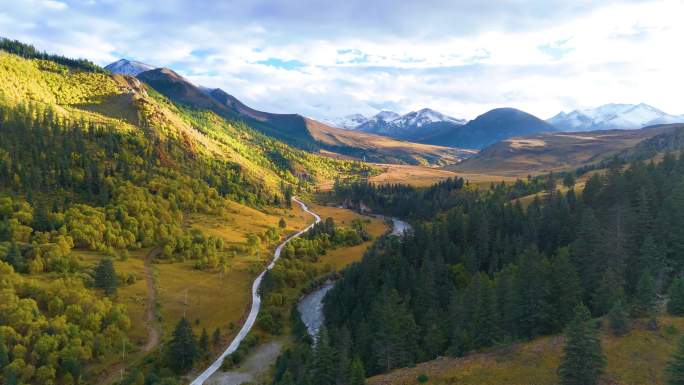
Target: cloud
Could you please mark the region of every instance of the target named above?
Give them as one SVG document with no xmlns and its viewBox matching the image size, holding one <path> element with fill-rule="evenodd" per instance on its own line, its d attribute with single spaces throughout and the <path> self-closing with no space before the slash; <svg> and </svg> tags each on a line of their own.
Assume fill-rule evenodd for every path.
<svg viewBox="0 0 684 385">
<path fill-rule="evenodd" d="M 547 118 L 562 110 L 613 102 L 647 102 L 674 114 L 684 112 L 678 93 L 684 86 L 680 70 L 684 64 L 684 54 L 678 48 L 684 28 L 678 19 L 684 12 L 684 4 L 678 0 L 628 1 L 588 1 L 535 0 L 477 1 L 428 0 L 420 2 L 350 0 L 342 2 L 311 0 L 236 0 L 227 2 L 170 0 L 159 4 L 129 0 L 38 1 L 26 0 L 8 3 L 0 13 L 0 30 L 9 37 L 24 40 L 44 49 L 73 56 L 86 57 L 104 65 L 122 56 L 174 69 L 199 84 L 225 89 L 253 107 L 274 112 L 297 112 L 320 118 L 389 108 L 403 112 L 428 106 L 457 117 L 471 118 L 493 107 L 513 106 Z"/>
</svg>

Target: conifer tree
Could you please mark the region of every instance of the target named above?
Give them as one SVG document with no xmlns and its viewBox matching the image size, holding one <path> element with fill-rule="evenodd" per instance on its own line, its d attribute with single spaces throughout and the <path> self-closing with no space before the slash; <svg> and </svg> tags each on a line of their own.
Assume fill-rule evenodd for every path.
<svg viewBox="0 0 684 385">
<path fill-rule="evenodd" d="M 552 260 L 550 266 L 550 281 L 551 285 L 550 292 L 550 301 L 554 311 L 553 321 L 555 329 L 559 331 L 573 319 L 575 308 L 582 300 L 582 289 L 579 277 L 575 268 L 570 261 L 568 249 L 563 247 Z"/>
<path fill-rule="evenodd" d="M 314 352 L 314 361 L 313 382 L 318 385 L 336 385 L 337 365 L 334 349 L 330 346 L 330 342 L 326 328 L 324 326 L 317 337 Z"/>
<path fill-rule="evenodd" d="M 117 290 L 118 280 L 114 267 L 113 262 L 111 258 L 105 258 L 100 260 L 94 271 L 94 279 L 96 287 L 103 290 L 107 296 L 114 296 Z"/>
<path fill-rule="evenodd" d="M 185 372 L 190 369 L 191 369 L 198 356 L 198 348 L 196 339 L 191 326 L 187 319 L 184 316 L 178 323 L 175 328 L 172 339 L 169 344 L 168 353 L 167 357 L 171 367 L 175 369 L 179 373 Z"/>
<path fill-rule="evenodd" d="M 357 355 L 352 361 L 350 373 L 350 378 L 349 385 L 366 385 L 365 378 L 365 371 L 361 360 Z"/>
<path fill-rule="evenodd" d="M 632 312 L 635 317 L 651 317 L 655 316 L 657 296 L 654 280 L 650 273 L 645 272 L 641 277 L 637 285 L 636 292 L 633 299 L 633 307 Z"/>
<path fill-rule="evenodd" d="M 684 336 L 679 340 L 677 348 L 675 352 L 672 356 L 666 368 L 667 382 L 668 385 L 684 385 Z"/>
<path fill-rule="evenodd" d="M 208 356 L 209 350 L 209 337 L 206 328 L 202 328 L 202 332 L 198 342 L 199 353 L 200 356 L 204 357 Z"/>
<path fill-rule="evenodd" d="M 626 334 L 629 329 L 629 322 L 628 313 L 622 301 L 618 299 L 613 306 L 608 314 L 608 318 L 610 327 L 614 335 L 619 336 Z"/>
<path fill-rule="evenodd" d="M 591 323 L 591 317 L 588 309 L 582 303 L 576 307 L 576 313 L 575 317 L 566 330 L 566 339 L 562 361 L 558 370 L 562 385 L 592 385 L 596 384 L 605 367 L 606 361 L 605 357 L 602 352 L 600 341 L 595 334 L 596 330 Z"/>
<path fill-rule="evenodd" d="M 671 284 L 669 290 L 669 299 L 667 305 L 667 310 L 670 315 L 680 316 L 684 315 L 684 277 L 680 276 L 674 279 Z"/>
<path fill-rule="evenodd" d="M 285 219 L 281 217 L 279 221 L 279 227 L 282 229 L 284 229 L 286 226 L 287 225 Z"/>
<path fill-rule="evenodd" d="M 221 333 L 219 328 L 217 327 L 214 331 L 212 335 L 212 345 L 215 347 L 219 346 L 221 342 Z"/>
</svg>

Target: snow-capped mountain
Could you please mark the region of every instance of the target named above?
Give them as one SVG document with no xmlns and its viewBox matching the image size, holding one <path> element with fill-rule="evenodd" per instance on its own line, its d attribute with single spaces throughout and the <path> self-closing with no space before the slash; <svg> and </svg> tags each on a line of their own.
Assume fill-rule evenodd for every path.
<svg viewBox="0 0 684 385">
<path fill-rule="evenodd" d="M 349 130 L 353 130 L 364 123 L 368 121 L 368 118 L 361 114 L 353 114 L 338 118 L 324 119 L 323 121 L 328 124 L 334 127 L 341 128 Z"/>
<path fill-rule="evenodd" d="M 411 139 L 420 136 L 424 136 L 435 124 L 439 124 L 441 130 L 446 125 L 452 125 L 456 126 L 465 124 L 466 120 L 457 119 L 428 108 L 427 108 L 401 115 L 390 111 L 382 111 L 355 128 L 361 131 L 388 136 L 401 139 Z"/>
<path fill-rule="evenodd" d="M 562 112 L 546 121 L 560 130 L 565 131 L 586 131 L 608 129 L 637 129 L 648 126 L 660 124 L 677 123 L 684 123 L 684 115 L 671 115 L 649 105 L 642 103 L 637 105 L 631 104 L 608 104 L 593 108 L 572 111 L 568 113 Z"/>
<path fill-rule="evenodd" d="M 112 73 L 128 75 L 132 76 L 136 76 L 141 73 L 150 70 L 155 69 L 155 67 L 141 62 L 130 60 L 125 59 L 121 59 L 108 65 L 104 68 L 112 72 Z"/>
<path fill-rule="evenodd" d="M 392 123 L 401 127 L 421 127 L 430 123 L 445 122 L 450 122 L 461 125 L 462 125 L 468 122 L 462 119 L 457 119 L 443 114 L 437 111 L 427 108 L 425 108 L 418 111 L 408 113 L 400 117 L 393 119 Z"/>
</svg>

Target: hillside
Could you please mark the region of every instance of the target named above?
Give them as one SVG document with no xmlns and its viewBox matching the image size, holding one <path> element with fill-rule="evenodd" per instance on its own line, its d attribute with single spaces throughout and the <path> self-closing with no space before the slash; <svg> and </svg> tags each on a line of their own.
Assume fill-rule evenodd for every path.
<svg viewBox="0 0 684 385">
<path fill-rule="evenodd" d="M 266 262 L 274 242 L 311 221 L 288 206 L 291 194 L 307 194 L 319 181 L 373 175 L 373 167 L 316 155 L 289 146 L 240 123 L 228 121 L 213 112 L 175 104 L 135 77 L 111 74 L 86 62 L 40 54 L 26 50 L 26 58 L 0 51 L 0 213 L 0 273 L 3 299 L 0 303 L 0 350 L 3 384 L 16 379 L 29 384 L 109 383 L 113 370 L 118 380 L 122 349 L 126 349 L 126 365 L 133 365 L 150 352 L 151 362 L 166 368 L 163 377 L 175 377 L 154 349 L 166 342 L 174 325 L 185 314 L 177 296 L 193 282 L 190 299 L 202 298 L 201 305 L 193 302 L 193 310 L 199 314 L 212 311 L 201 326 L 215 328 L 228 337 L 233 331 L 228 325 L 240 322 L 254 271 Z M 223 293 L 246 293 L 226 297 Z M 146 328 L 155 332 L 146 337 Z"/>
<path fill-rule="evenodd" d="M 390 373 L 373 377 L 367 380 L 369 385 L 419 385 L 418 377 L 423 375 L 428 379 L 427 384 L 436 385 L 448 385 L 452 384 L 465 385 L 554 385 L 558 383 L 557 368 L 561 358 L 564 339 L 561 335 L 540 338 L 530 342 L 515 343 L 509 346 L 491 349 L 458 358 L 445 357 L 419 364 L 413 368 L 396 370 Z M 654 385 L 665 385 L 665 367 L 684 329 L 684 318 L 664 317 L 659 320 L 660 329 L 655 331 L 643 327 L 643 322 L 637 322 L 637 329 L 622 337 L 613 337 L 604 325 L 601 339 L 607 358 L 608 366 L 602 383 L 609 384 Z"/>
<path fill-rule="evenodd" d="M 193 84 L 172 70 L 164 68 L 141 72 L 137 77 L 174 102 L 194 108 L 207 109 L 227 119 L 242 121 L 249 126 L 267 135 L 299 148 L 315 152 L 326 150 L 357 159 L 378 162 L 443 165 L 461 160 L 466 153 L 456 149 L 437 146 L 428 146 L 395 140 L 384 137 L 335 128 L 297 114 L 277 114 L 255 110 L 247 106 L 231 95 L 220 89 L 213 89 L 208 92 Z"/>
<path fill-rule="evenodd" d="M 337 129 L 307 118 L 306 123 L 310 133 L 317 142 L 324 144 L 326 149 L 370 162 L 407 164 L 412 165 L 442 165 L 456 163 L 474 154 L 473 150 L 432 145 L 396 140 L 388 137 L 370 134 L 362 132 Z"/>
<path fill-rule="evenodd" d="M 534 116 L 522 111 L 511 108 L 497 108 L 483 114 L 463 125 L 441 122 L 433 123 L 433 127 L 424 128 L 429 134 L 422 136 L 415 136 L 415 140 L 422 143 L 428 143 L 454 147 L 480 149 L 501 140 L 518 136 L 534 134 L 542 132 L 552 132 L 556 129 L 551 125 Z"/>
<path fill-rule="evenodd" d="M 635 146 L 646 139 L 666 134 L 675 130 L 680 125 L 664 125 L 636 130 L 616 130 L 569 133 L 544 133 L 507 139 L 487 147 L 477 155 L 459 164 L 448 166 L 447 169 L 457 172 L 480 173 L 485 173 L 497 175 L 522 176 L 569 170 L 586 165 L 597 163 L 614 155 L 620 154 Z"/>
</svg>

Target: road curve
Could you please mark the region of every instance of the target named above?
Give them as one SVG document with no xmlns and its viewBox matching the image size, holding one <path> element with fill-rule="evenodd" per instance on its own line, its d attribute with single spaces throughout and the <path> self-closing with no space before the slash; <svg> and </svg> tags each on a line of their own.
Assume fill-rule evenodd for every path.
<svg viewBox="0 0 684 385">
<path fill-rule="evenodd" d="M 312 211 L 301 201 L 295 197 L 291 198 L 302 207 L 303 210 L 314 217 L 315 221 L 304 229 L 290 236 L 275 249 L 273 259 L 263 272 L 262 271 L 252 284 L 252 305 L 248 317 L 237 335 L 226 349 L 211 365 L 196 378 L 192 381 L 190 385 L 201 385 L 220 368 L 225 358 L 236 350 L 254 325 L 260 309 L 261 300 L 258 291 L 263 278 L 266 272 L 274 267 L 275 263 L 280 257 L 281 252 L 286 243 L 292 239 L 300 236 L 311 228 L 321 220 L 320 216 Z"/>
</svg>

